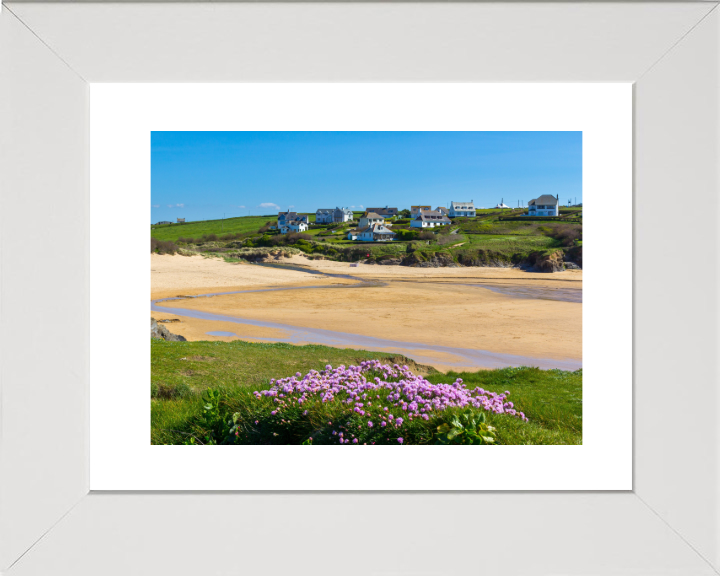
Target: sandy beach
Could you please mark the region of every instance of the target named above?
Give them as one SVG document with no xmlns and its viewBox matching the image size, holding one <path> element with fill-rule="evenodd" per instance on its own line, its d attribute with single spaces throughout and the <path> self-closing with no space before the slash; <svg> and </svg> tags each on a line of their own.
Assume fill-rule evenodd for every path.
<svg viewBox="0 0 720 576">
<path fill-rule="evenodd" d="M 333 274 L 347 274 L 369 281 L 362 283 L 299 271 L 262 267 L 249 264 L 231 264 L 215 258 L 152 255 L 152 299 L 223 291 L 299 287 L 324 288 L 255 292 L 173 301 L 172 307 L 308 328 L 314 328 L 407 342 L 473 349 L 538 358 L 581 360 L 582 354 L 582 305 L 574 302 L 513 296 L 495 291 L 488 287 L 527 289 L 552 297 L 553 290 L 575 293 L 582 290 L 582 271 L 575 270 L 552 274 L 531 273 L 516 269 L 490 268 L 415 268 L 396 266 L 362 265 L 350 267 L 348 263 L 308 259 L 298 256 L 281 261 Z M 230 340 L 234 337 L 206 335 L 212 331 L 234 332 L 249 340 L 268 338 L 287 338 L 287 332 L 276 328 L 189 318 L 153 311 L 155 319 L 177 318 L 181 321 L 168 324 L 170 330 L 192 340 Z M 437 364 L 445 368 L 453 361 L 439 357 Z"/>
</svg>

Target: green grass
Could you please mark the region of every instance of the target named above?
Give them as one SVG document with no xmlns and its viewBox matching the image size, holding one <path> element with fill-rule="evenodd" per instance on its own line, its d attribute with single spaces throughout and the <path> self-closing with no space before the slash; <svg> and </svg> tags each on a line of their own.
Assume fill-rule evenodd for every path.
<svg viewBox="0 0 720 576">
<path fill-rule="evenodd" d="M 465 236 L 467 243 L 461 248 L 467 248 L 467 247 L 487 249 L 504 253 L 522 253 L 559 247 L 562 246 L 560 242 L 552 238 L 545 236 L 517 235 L 469 234 Z"/>
<path fill-rule="evenodd" d="M 175 241 L 180 237 L 198 238 L 205 234 L 215 234 L 219 235 L 231 233 L 233 234 L 240 233 L 257 232 L 259 228 L 269 221 L 277 222 L 277 215 L 272 216 L 254 216 L 231 218 L 220 220 L 211 220 L 159 226 L 155 225 L 151 226 L 151 236 L 160 240 Z"/>
<path fill-rule="evenodd" d="M 582 371 L 572 372 L 557 370 L 542 370 L 535 368 L 506 368 L 497 370 L 462 373 L 435 374 L 425 377 L 432 383 L 448 382 L 460 377 L 469 388 L 479 387 L 499 393 L 510 390 L 509 400 L 528 417 L 529 421 L 525 422 L 490 413 L 487 414 L 488 423 L 498 428 L 498 441 L 503 444 L 582 444 Z"/>
<path fill-rule="evenodd" d="M 151 439 L 154 444 L 182 443 L 192 437 L 203 439 L 209 433 L 203 424 L 203 392 L 208 388 L 221 391 L 223 411 L 237 414 L 247 442 L 272 443 L 298 443 L 310 433 L 322 439 L 322 429 L 328 421 L 350 418 L 345 407 L 336 403 L 308 405 L 311 415 L 282 423 L 268 415 L 272 406 L 267 399 L 257 400 L 251 392 L 268 388 L 270 379 L 289 376 L 298 372 L 305 374 L 311 369 L 321 370 L 327 365 L 356 364 L 364 360 L 375 359 L 408 364 L 407 359 L 391 354 L 312 345 L 266 344 L 240 341 L 224 342 L 171 342 L 151 340 L 151 374 L 152 382 Z M 582 442 L 582 372 L 544 371 L 532 368 L 509 368 L 475 373 L 449 374 L 431 373 L 426 377 L 433 383 L 450 383 L 460 376 L 471 387 L 479 386 L 494 392 L 511 391 L 509 398 L 531 421 L 525 422 L 506 416 L 487 413 L 488 423 L 496 427 L 499 442 L 505 444 L 577 444 Z M 435 423 L 415 420 L 402 432 L 420 442 L 431 441 Z M 276 437 L 268 436 L 269 429 Z"/>
</svg>

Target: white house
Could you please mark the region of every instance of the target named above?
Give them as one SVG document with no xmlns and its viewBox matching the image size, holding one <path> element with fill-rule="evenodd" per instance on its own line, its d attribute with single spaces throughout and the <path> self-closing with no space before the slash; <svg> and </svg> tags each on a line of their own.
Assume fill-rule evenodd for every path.
<svg viewBox="0 0 720 576">
<path fill-rule="evenodd" d="M 451 218 L 462 217 L 476 217 L 476 210 L 472 200 L 469 202 L 451 202 L 450 210 L 449 211 L 449 215 Z"/>
<path fill-rule="evenodd" d="M 411 221 L 411 227 L 424 228 L 448 225 L 451 223 L 450 219 L 445 215 L 437 211 L 424 211 Z"/>
<path fill-rule="evenodd" d="M 510 209 L 510 207 L 504 204 L 504 199 L 502 199 L 500 203 L 495 206 L 495 209 Z"/>
<path fill-rule="evenodd" d="M 278 226 L 287 225 L 290 221 L 297 220 L 302 221 L 308 223 L 309 220 L 307 214 L 300 214 L 293 212 L 288 211 L 286 212 L 279 212 L 278 219 Z"/>
<path fill-rule="evenodd" d="M 353 213 L 351 209 L 337 207 L 334 209 L 318 209 L 316 212 L 316 223 L 321 224 L 325 223 L 346 222 L 353 220 Z"/>
<path fill-rule="evenodd" d="M 353 220 L 354 215 L 351 209 L 347 208 L 336 208 L 333 213 L 333 222 L 347 222 Z"/>
<path fill-rule="evenodd" d="M 528 216 L 559 216 L 559 197 L 554 197 L 551 195 L 546 194 L 532 200 L 528 204 Z"/>
<path fill-rule="evenodd" d="M 357 236 L 355 239 L 362 241 L 392 241 L 396 234 L 390 230 L 385 226 L 381 224 L 374 224 L 368 227 L 357 229 Z"/>
<path fill-rule="evenodd" d="M 372 212 L 366 212 L 359 220 L 358 225 L 358 229 L 362 229 L 367 228 L 375 224 L 379 224 L 384 225 L 385 221 L 383 217 L 376 213 Z"/>
<path fill-rule="evenodd" d="M 306 221 L 299 220 L 288 221 L 285 225 L 280 226 L 280 230 L 282 234 L 286 234 L 289 232 L 303 232 L 307 231 L 309 227 Z"/>
<path fill-rule="evenodd" d="M 350 230 L 347 235 L 348 240 L 357 240 L 358 238 L 358 230 L 356 229 L 352 229 L 354 230 Z"/>
<path fill-rule="evenodd" d="M 447 216 L 449 213 L 449 209 L 444 207 L 438 207 L 434 210 L 437 212 L 439 212 Z"/>
<path fill-rule="evenodd" d="M 333 223 L 333 217 L 334 209 L 316 209 L 316 223 L 318 224 Z"/>
</svg>

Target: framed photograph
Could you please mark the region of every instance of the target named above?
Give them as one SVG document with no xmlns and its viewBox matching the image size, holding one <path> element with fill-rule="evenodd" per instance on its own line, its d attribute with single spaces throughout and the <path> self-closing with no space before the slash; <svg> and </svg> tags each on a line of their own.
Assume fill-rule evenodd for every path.
<svg viewBox="0 0 720 576">
<path fill-rule="evenodd" d="M 203 86 L 105 85 L 91 87 L 91 335 L 91 401 L 91 489 L 516 490 L 626 490 L 632 488 L 631 391 L 631 257 L 618 266 L 611 282 L 592 272 L 593 251 L 583 258 L 584 241 L 602 236 L 600 221 L 591 216 L 594 195 L 613 188 L 628 208 L 614 219 L 621 231 L 605 241 L 619 251 L 632 241 L 632 90 L 629 84 L 582 85 L 256 84 Z M 111 315 L 129 359 L 111 375 L 99 376 L 118 349 L 103 336 L 104 319 Z M 153 321 L 160 323 L 149 354 L 135 305 L 146 297 L 150 283 Z M 328 205 L 341 193 L 335 227 L 321 226 L 311 204 Z M 436 209 L 434 188 L 476 197 Z M 147 215 L 136 208 L 144 201 L 153 217 L 150 275 L 140 240 L 148 242 Z M 538 191 L 512 211 L 497 192 Z M 469 459 L 465 443 L 503 444 Z M 453 474 L 416 474 L 429 461 Z M 228 218 L 208 219 L 192 211 L 216 211 L 223 205 Z M 364 454 L 338 453 L 339 444 L 359 445 Z M 196 102 L 214 102 L 213 111 L 194 115 Z M 580 195 L 579 201 L 559 200 L 560 189 Z M 208 445 L 233 445 L 237 458 Z M 397 198 L 393 206 L 372 208 L 383 198 Z M 603 413 L 614 411 L 614 427 L 607 428 Z M 405 217 L 379 216 L 382 210 L 402 212 Z M 111 223 L 101 217 L 111 210 L 118 216 Z M 393 464 L 391 477 L 375 473 Z M 530 477 L 521 473 L 528 465 L 538 470 Z M 113 240 L 124 233 L 132 246 Z M 453 101 L 453 111 L 435 105 Z M 604 334 L 620 331 L 610 344 Z M 291 472 L 305 465 L 303 476 Z"/>
<path fill-rule="evenodd" d="M 393 546 L 380 546 L 342 572 L 362 574 L 715 574 L 720 568 L 716 334 L 712 318 L 718 285 L 712 260 L 719 174 L 720 21 L 715 2 L 642 4 L 133 4 L 15 3 L 3 4 L 0 19 L 1 236 L 2 464 L 0 483 L 0 571 L 7 574 L 336 573 L 348 545 L 390 519 L 400 529 Z M 443 527 L 431 547 L 418 545 L 433 525 Z M 459 545 L 480 551 L 484 560 L 452 554 Z"/>
</svg>

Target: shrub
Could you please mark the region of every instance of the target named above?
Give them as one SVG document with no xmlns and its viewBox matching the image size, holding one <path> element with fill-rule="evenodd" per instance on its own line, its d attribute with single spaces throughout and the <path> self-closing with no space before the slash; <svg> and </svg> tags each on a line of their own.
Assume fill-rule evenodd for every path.
<svg viewBox="0 0 720 576">
<path fill-rule="evenodd" d="M 557 224 L 551 228 L 547 235 L 560 241 L 563 246 L 569 247 L 574 246 L 576 240 L 582 240 L 582 229 L 580 226 L 571 224 Z"/>
<path fill-rule="evenodd" d="M 455 235 L 444 234 L 435 238 L 438 245 L 445 245 L 452 244 L 460 242 L 459 238 Z"/>
<path fill-rule="evenodd" d="M 423 240 L 431 240 L 435 239 L 435 234 L 432 232 L 428 230 L 423 230 L 425 231 L 420 232 L 418 236 L 417 235 L 418 239 Z"/>
<path fill-rule="evenodd" d="M 396 235 L 395 239 L 401 241 L 412 241 L 418 237 L 418 232 L 415 230 L 409 229 L 411 230 L 401 230 L 403 229 L 395 231 Z"/>
<path fill-rule="evenodd" d="M 151 253 L 164 254 L 169 254 L 173 255 L 177 253 L 179 249 L 175 243 L 170 241 L 162 241 L 155 238 L 151 238 Z"/>
</svg>

